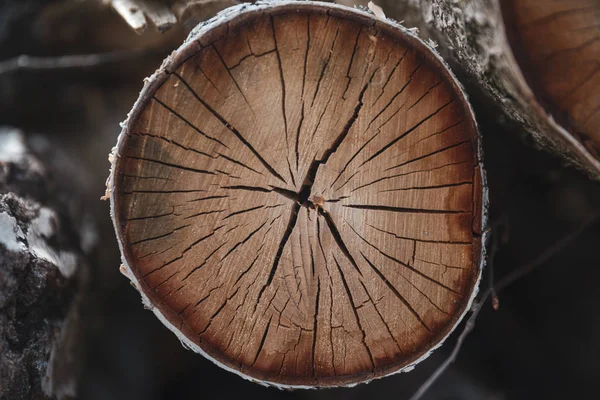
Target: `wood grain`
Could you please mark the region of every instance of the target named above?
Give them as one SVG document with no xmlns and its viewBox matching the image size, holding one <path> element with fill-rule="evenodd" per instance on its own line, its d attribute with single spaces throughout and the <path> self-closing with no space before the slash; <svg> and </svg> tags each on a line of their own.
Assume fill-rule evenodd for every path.
<svg viewBox="0 0 600 400">
<path fill-rule="evenodd" d="M 146 297 L 184 338 L 221 364 L 255 380 L 291 386 L 336 386 L 366 381 L 400 370 L 426 354 L 452 330 L 469 305 L 480 272 L 483 189 L 479 164 L 477 134 L 473 117 L 456 82 L 432 51 L 415 38 L 362 12 L 324 5 L 296 4 L 253 9 L 204 33 L 191 45 L 184 47 L 141 98 L 119 142 L 118 157 L 113 168 L 115 223 L 127 264 Z"/>
<path fill-rule="evenodd" d="M 559 121 L 565 123 L 595 157 L 600 159 L 600 2 L 596 0 L 510 0 L 503 3 L 513 46 L 528 79 L 540 98 Z"/>
</svg>

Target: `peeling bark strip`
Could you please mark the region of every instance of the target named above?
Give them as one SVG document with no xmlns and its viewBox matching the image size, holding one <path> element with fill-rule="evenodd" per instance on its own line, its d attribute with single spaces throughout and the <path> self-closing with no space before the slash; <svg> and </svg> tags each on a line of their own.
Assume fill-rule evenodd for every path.
<svg viewBox="0 0 600 400">
<path fill-rule="evenodd" d="M 459 85 L 433 50 L 404 29 L 359 10 L 323 3 L 269 2 L 231 8 L 195 30 L 185 44 L 150 78 L 124 127 L 115 150 L 109 184 L 115 226 L 129 276 L 150 308 L 187 346 L 248 379 L 283 387 L 322 387 L 355 384 L 404 370 L 419 362 L 449 334 L 467 310 L 480 275 L 485 196 L 475 121 Z"/>
<path fill-rule="evenodd" d="M 505 115 L 508 122 L 521 128 L 541 147 L 553 152 L 589 174 L 593 179 L 600 179 L 600 2 L 595 0 L 466 0 L 458 2 L 454 0 L 380 0 L 388 16 L 404 21 L 407 26 L 419 28 L 419 35 L 437 41 L 441 53 L 473 94 L 491 100 L 491 104 Z"/>
</svg>

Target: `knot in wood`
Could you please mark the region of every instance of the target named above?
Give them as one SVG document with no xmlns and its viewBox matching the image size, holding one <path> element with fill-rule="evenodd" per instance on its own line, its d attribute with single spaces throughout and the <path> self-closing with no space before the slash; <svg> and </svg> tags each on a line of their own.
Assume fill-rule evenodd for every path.
<svg viewBox="0 0 600 400">
<path fill-rule="evenodd" d="M 419 360 L 446 337 L 467 310 L 480 274 L 482 209 L 482 179 L 478 159 L 478 138 L 472 113 L 458 84 L 437 56 L 417 38 L 398 27 L 361 11 L 320 3 L 291 2 L 238 7 L 202 27 L 153 77 L 135 106 L 121 136 L 112 175 L 112 204 L 117 232 L 130 276 L 161 320 L 189 347 L 247 378 L 287 387 L 350 385 L 397 372 Z"/>
</svg>

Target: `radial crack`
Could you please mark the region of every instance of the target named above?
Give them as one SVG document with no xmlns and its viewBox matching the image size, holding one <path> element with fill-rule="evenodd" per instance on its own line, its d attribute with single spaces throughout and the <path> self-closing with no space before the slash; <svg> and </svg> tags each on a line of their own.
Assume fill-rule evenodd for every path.
<svg viewBox="0 0 600 400">
<path fill-rule="evenodd" d="M 269 172 L 278 179 L 286 183 L 285 179 L 269 164 L 243 136 L 243 135 L 225 119 L 196 93 L 186 81 L 177 73 L 173 72 L 173 75 L 177 77 L 197 100 L 212 114 L 231 132 L 237 137 L 239 141 L 243 143 L 254 155 Z"/>
</svg>

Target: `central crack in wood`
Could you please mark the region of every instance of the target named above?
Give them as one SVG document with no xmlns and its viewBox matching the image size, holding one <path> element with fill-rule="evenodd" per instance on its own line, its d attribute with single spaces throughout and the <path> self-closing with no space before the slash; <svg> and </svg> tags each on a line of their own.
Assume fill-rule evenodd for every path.
<svg viewBox="0 0 600 400">
<path fill-rule="evenodd" d="M 324 217 L 331 232 L 340 248 L 343 252 L 351 261 L 353 266 L 358 270 L 356 263 L 350 254 L 341 237 L 329 213 L 323 209 L 323 205 L 315 205 L 310 199 L 313 185 L 320 166 L 326 164 L 331 155 L 338 149 L 346 137 L 350 129 L 355 122 L 363 105 L 363 97 L 370 81 L 363 88 L 360 93 L 357 105 L 354 112 L 342 131 L 335 140 L 332 146 L 326 150 L 322 159 L 316 159 L 311 163 L 300 190 L 297 195 L 297 198 L 292 198 L 301 206 L 318 210 L 318 215 Z M 288 226 L 285 232 L 276 255 L 273 266 L 266 285 L 260 293 L 259 298 L 259 303 L 265 288 L 271 284 L 277 270 L 282 253 L 292 231 L 296 225 L 299 208 L 295 206 L 292 210 Z M 283 194 L 284 189 L 274 188 L 276 192 Z M 285 197 L 291 197 L 286 192 Z"/>
</svg>

